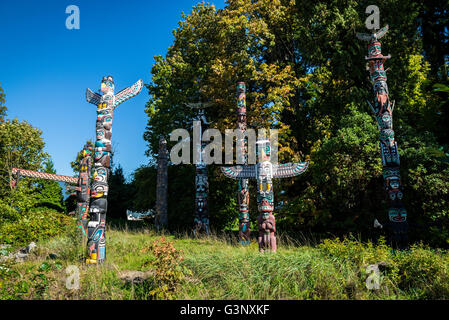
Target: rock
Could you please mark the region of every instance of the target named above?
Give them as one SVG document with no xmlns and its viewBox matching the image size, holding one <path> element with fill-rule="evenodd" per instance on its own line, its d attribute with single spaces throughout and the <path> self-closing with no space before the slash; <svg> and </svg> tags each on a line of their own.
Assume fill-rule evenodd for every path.
<svg viewBox="0 0 449 320">
<path fill-rule="evenodd" d="M 34 242 L 32 242 L 24 249 L 25 251 L 25 253 L 29 254 L 30 252 L 34 250 L 37 246 Z"/>
<path fill-rule="evenodd" d="M 154 271 L 151 270 L 146 272 L 129 270 L 123 270 L 125 271 L 120 271 L 118 274 L 120 279 L 128 283 L 132 283 L 134 284 L 143 282 L 153 275 L 154 275 Z"/>
<path fill-rule="evenodd" d="M 0 244 L 0 250 L 3 250 L 8 248 L 12 246 L 9 244 Z"/>
<path fill-rule="evenodd" d="M 14 257 L 17 263 L 18 262 L 24 262 L 28 257 L 28 253 L 25 253 L 21 251 L 17 252 L 14 256 Z"/>
</svg>

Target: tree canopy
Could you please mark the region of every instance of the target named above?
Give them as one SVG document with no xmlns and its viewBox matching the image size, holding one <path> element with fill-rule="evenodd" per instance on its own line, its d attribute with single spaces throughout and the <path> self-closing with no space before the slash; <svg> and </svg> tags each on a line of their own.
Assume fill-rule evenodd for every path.
<svg viewBox="0 0 449 320">
<path fill-rule="evenodd" d="M 372 99 L 372 91 L 365 60 L 366 44 L 356 39 L 355 32 L 365 32 L 365 9 L 370 3 L 366 1 L 338 1 L 314 2 L 299 0 L 228 0 L 224 9 L 216 10 L 214 6 L 203 2 L 193 7 L 190 14 L 183 14 L 178 26 L 173 32 L 175 38 L 165 56 L 156 56 L 152 71 L 152 82 L 147 85 L 150 98 L 146 106 L 148 124 L 144 137 L 148 144 L 147 154 L 157 156 L 159 138 L 177 128 L 191 129 L 194 113 L 184 103 L 201 101 L 213 104 L 205 111 L 211 127 L 222 131 L 236 127 L 235 109 L 236 105 L 235 90 L 238 80 L 247 84 L 248 128 L 274 128 L 280 131 L 279 162 L 310 160 L 309 172 L 297 178 L 275 182 L 275 199 L 284 204 L 276 209 L 277 218 L 282 227 L 298 230 L 312 229 L 318 232 L 369 232 L 374 218 L 386 221 L 386 199 L 382 181 L 377 128 L 366 101 Z M 381 24 L 390 26 L 389 32 L 382 40 L 383 52 L 392 56 L 386 63 L 391 98 L 395 101 L 394 126 L 401 156 L 401 173 L 405 187 L 405 200 L 411 221 L 421 225 L 438 225 L 438 231 L 429 227 L 425 236 L 434 239 L 443 233 L 447 239 L 448 168 L 447 111 L 447 95 L 432 88 L 435 83 L 447 84 L 448 33 L 447 28 L 448 6 L 438 1 L 411 1 L 386 0 L 379 3 Z M 215 219 L 217 228 L 235 225 L 237 214 L 235 207 L 235 182 L 223 178 L 218 167 L 213 165 L 209 169 L 211 184 L 211 224 Z M 190 183 L 191 175 L 177 173 L 168 183 Z M 181 219 L 184 214 L 191 216 L 193 212 L 180 212 L 174 204 L 169 203 L 169 212 Z M 192 198 L 188 191 L 177 194 L 178 200 Z M 255 199 L 251 199 L 251 217 L 256 217 Z"/>
</svg>

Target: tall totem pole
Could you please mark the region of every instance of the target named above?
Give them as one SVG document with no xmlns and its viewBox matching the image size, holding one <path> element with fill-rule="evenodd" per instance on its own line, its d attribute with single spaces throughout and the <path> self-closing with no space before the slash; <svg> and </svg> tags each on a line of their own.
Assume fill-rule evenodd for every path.
<svg viewBox="0 0 449 320">
<path fill-rule="evenodd" d="M 369 42 L 368 47 L 368 57 L 365 57 L 369 65 L 370 77 L 373 83 L 374 106 L 368 101 L 369 106 L 375 115 L 380 133 L 380 151 L 382 160 L 384 184 L 389 197 L 390 207 L 388 212 L 391 237 L 392 243 L 394 247 L 403 248 L 407 246 L 408 242 L 408 231 L 407 212 L 402 203 L 403 191 L 400 174 L 400 161 L 398 151 L 397 143 L 394 138 L 393 123 L 393 118 L 394 102 L 390 103 L 386 72 L 384 68 L 384 63 L 390 56 L 383 56 L 381 50 L 381 44 L 378 40 L 384 36 L 388 30 L 387 26 L 372 34 L 356 34 L 357 38 Z"/>
<path fill-rule="evenodd" d="M 242 152 L 236 154 L 239 158 L 237 162 L 244 165 L 248 165 L 247 146 L 247 142 L 245 138 L 245 133 L 247 129 L 246 108 L 246 87 L 244 82 L 239 82 L 237 85 L 237 129 L 241 130 L 243 134 L 238 136 L 237 141 L 237 148 L 241 148 Z M 249 198 L 248 179 L 239 179 L 238 182 L 238 194 L 237 192 L 239 211 L 239 236 L 241 244 L 246 245 L 250 244 L 250 230 L 249 207 Z"/>
<path fill-rule="evenodd" d="M 143 85 L 142 80 L 137 81 L 133 86 L 126 88 L 114 95 L 114 84 L 112 76 L 107 76 L 102 79 L 100 90 L 102 95 L 93 92 L 89 89 L 86 90 L 86 98 L 88 102 L 97 106 L 96 134 L 96 138 L 94 158 L 94 169 L 89 212 L 90 214 L 90 219 L 87 226 L 88 234 L 87 250 L 88 257 L 85 263 L 102 263 L 105 259 L 105 224 L 107 208 L 108 180 L 111 169 L 111 143 L 113 112 L 118 105 L 127 100 L 137 95 L 141 90 Z"/>
<path fill-rule="evenodd" d="M 168 223 L 167 208 L 167 202 L 168 180 L 168 158 L 167 143 L 165 138 L 161 137 L 159 141 L 159 149 L 157 171 L 157 177 L 156 200 L 156 208 L 155 225 L 158 230 L 162 229 L 167 227 Z"/>
<path fill-rule="evenodd" d="M 91 157 L 92 151 L 92 147 L 86 144 L 82 151 L 82 158 L 80 164 L 80 168 L 79 175 L 76 187 L 66 187 L 67 190 L 75 190 L 76 197 L 77 201 L 76 214 L 79 227 L 81 231 L 81 239 L 83 245 L 86 245 L 88 234 L 88 219 L 89 205 L 91 193 L 90 184 L 90 177 L 92 165 L 92 161 Z"/>
<path fill-rule="evenodd" d="M 271 144 L 269 139 L 259 137 L 256 143 L 256 149 L 258 160 L 257 165 L 239 165 L 232 167 L 222 167 L 222 171 L 226 177 L 239 180 L 246 179 L 256 179 L 258 187 L 257 201 L 259 214 L 258 218 L 259 230 L 258 242 L 259 246 L 259 251 L 263 253 L 266 250 L 276 251 L 277 247 L 275 233 L 276 229 L 275 218 L 273 214 L 274 206 L 274 196 L 272 183 L 274 178 L 284 178 L 296 176 L 305 172 L 308 166 L 308 162 L 297 163 L 277 164 L 271 163 Z"/>
<path fill-rule="evenodd" d="M 206 141 L 202 141 L 202 136 L 203 128 L 206 128 L 209 123 L 207 121 L 204 112 L 204 108 L 208 107 L 212 104 L 198 102 L 200 103 L 187 103 L 186 105 L 191 108 L 197 109 L 197 115 L 194 120 L 199 123 L 199 128 L 194 126 L 194 142 L 196 145 L 196 152 L 199 156 L 199 158 L 195 165 L 196 174 L 195 175 L 195 204 L 194 227 L 194 234 L 197 235 L 203 232 L 209 235 L 209 220 L 208 197 L 209 188 L 208 175 L 208 170 L 206 162 L 204 160 L 204 149 L 206 145 Z M 198 128 L 200 132 L 195 132 Z"/>
</svg>

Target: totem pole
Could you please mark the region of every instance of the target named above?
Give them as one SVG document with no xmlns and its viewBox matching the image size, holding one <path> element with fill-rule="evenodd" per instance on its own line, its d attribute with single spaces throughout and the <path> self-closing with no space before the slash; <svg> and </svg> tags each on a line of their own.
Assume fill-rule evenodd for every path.
<svg viewBox="0 0 449 320">
<path fill-rule="evenodd" d="M 93 92 L 89 89 L 86 90 L 86 98 L 88 102 L 97 106 L 96 137 L 94 160 L 94 169 L 89 212 L 90 214 L 90 219 L 87 226 L 88 234 L 87 250 L 88 257 L 85 263 L 90 264 L 102 263 L 105 259 L 105 224 L 107 208 L 108 178 L 110 174 L 111 154 L 111 141 L 113 112 L 118 105 L 127 100 L 137 95 L 141 90 L 143 85 L 141 79 L 132 86 L 124 89 L 114 95 L 114 84 L 112 76 L 107 76 L 102 79 L 100 90 L 102 95 Z"/>
<path fill-rule="evenodd" d="M 232 167 L 222 167 L 222 171 L 227 177 L 240 180 L 245 179 L 256 179 L 258 187 L 257 201 L 259 214 L 258 218 L 259 230 L 258 242 L 259 246 L 259 250 L 262 254 L 265 250 L 277 251 L 275 232 L 276 230 L 275 223 L 275 218 L 273 214 L 274 206 L 274 196 L 272 184 L 273 179 L 278 178 L 284 178 L 296 176 L 305 172 L 308 166 L 308 162 L 297 163 L 277 164 L 271 163 L 271 144 L 269 140 L 259 137 L 256 143 L 256 150 L 258 158 L 258 164 L 249 166 L 247 165 L 239 165 Z"/>
<path fill-rule="evenodd" d="M 241 148 L 242 152 L 236 154 L 239 158 L 237 162 L 244 165 L 248 165 L 247 150 L 247 143 L 244 135 L 247 129 L 246 112 L 246 87 L 244 82 L 239 82 L 237 85 L 237 129 L 241 130 L 243 134 L 238 136 L 237 141 L 237 148 Z M 250 245 L 250 230 L 249 207 L 249 198 L 248 179 L 239 179 L 238 182 L 238 195 L 237 193 L 239 210 L 239 233 L 240 243 L 243 245 Z"/>
<path fill-rule="evenodd" d="M 209 234 L 209 221 L 208 198 L 209 187 L 208 176 L 208 169 L 206 164 L 204 161 L 204 147 L 206 146 L 206 142 L 201 140 L 203 127 L 205 127 L 209 124 L 206 119 L 204 112 L 204 108 L 208 107 L 212 104 L 198 102 L 200 103 L 187 103 L 186 105 L 191 108 L 196 108 L 198 112 L 194 121 L 200 122 L 199 131 L 196 135 L 194 131 L 194 137 L 198 137 L 199 141 L 195 141 L 196 145 L 196 151 L 199 156 L 198 160 L 195 164 L 196 169 L 195 182 L 195 205 L 194 228 L 194 234 L 197 235 L 202 232 Z"/>
<path fill-rule="evenodd" d="M 159 230 L 167 227 L 168 223 L 167 208 L 167 201 L 168 179 L 168 159 L 167 142 L 162 136 L 159 141 L 159 152 L 158 157 L 157 178 L 156 201 L 156 208 L 155 225 L 158 231 Z"/>
<path fill-rule="evenodd" d="M 373 83 L 374 102 L 374 106 L 368 101 L 369 106 L 375 115 L 380 133 L 380 150 L 383 169 L 384 185 L 389 197 L 390 205 L 388 214 L 389 218 L 389 224 L 393 246 L 403 248 L 407 246 L 408 240 L 408 231 L 407 212 L 402 203 L 403 191 L 400 174 L 400 161 L 398 151 L 397 143 L 394 138 L 393 123 L 393 118 L 394 102 L 390 104 L 386 72 L 384 69 L 384 63 L 390 56 L 383 56 L 381 52 L 381 44 L 378 40 L 384 36 L 388 30 L 387 26 L 372 34 L 356 34 L 357 38 L 369 42 L 368 47 L 368 57 L 365 57 L 369 65 L 370 77 Z"/>
<path fill-rule="evenodd" d="M 87 239 L 88 217 L 90 197 L 91 193 L 90 186 L 90 176 L 92 165 L 91 152 L 92 154 L 92 148 L 86 144 L 82 151 L 82 159 L 80 165 L 80 170 L 76 188 L 71 187 L 67 187 L 67 190 L 75 190 L 76 192 L 77 206 L 76 210 L 77 224 L 81 231 L 82 244 L 86 246 Z"/>
</svg>

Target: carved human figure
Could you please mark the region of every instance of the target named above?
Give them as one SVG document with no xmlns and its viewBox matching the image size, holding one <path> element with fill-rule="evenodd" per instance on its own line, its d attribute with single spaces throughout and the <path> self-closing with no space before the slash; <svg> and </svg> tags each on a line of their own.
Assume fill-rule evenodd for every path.
<svg viewBox="0 0 449 320">
<path fill-rule="evenodd" d="M 276 252 L 277 249 L 275 233 L 276 231 L 276 227 L 275 218 L 272 212 L 266 211 L 268 212 L 263 212 L 258 216 L 259 234 L 258 236 L 259 252 L 264 253 L 266 250 Z"/>
</svg>

